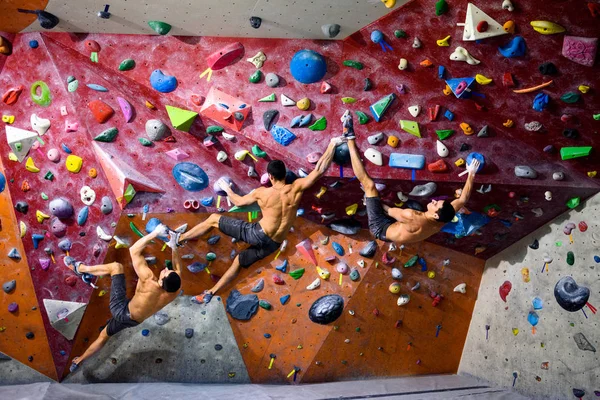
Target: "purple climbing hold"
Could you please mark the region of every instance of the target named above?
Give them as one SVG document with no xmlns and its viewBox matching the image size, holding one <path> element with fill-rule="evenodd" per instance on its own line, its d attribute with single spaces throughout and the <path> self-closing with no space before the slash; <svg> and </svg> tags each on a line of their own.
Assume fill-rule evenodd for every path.
<svg viewBox="0 0 600 400">
<path fill-rule="evenodd" d="M 51 261 L 51 259 L 47 258 L 39 258 L 39 263 L 41 268 L 45 271 L 49 269 Z"/>
<path fill-rule="evenodd" d="M 15 290 L 16 284 L 16 280 L 12 280 L 4 283 L 2 287 L 4 292 L 8 294 L 9 293 L 10 293 Z"/>
<path fill-rule="evenodd" d="M 49 203 L 49 207 L 52 214 L 58 218 L 64 219 L 69 218 L 74 214 L 73 208 L 69 201 L 63 198 L 56 198 Z"/>
<path fill-rule="evenodd" d="M 18 309 L 19 308 L 17 303 L 15 302 L 13 302 L 8 305 L 8 311 L 12 313 L 15 313 Z"/>
<path fill-rule="evenodd" d="M 58 246 L 61 250 L 66 252 L 71 250 L 72 244 L 72 242 L 68 239 L 64 239 L 58 243 Z"/>
<path fill-rule="evenodd" d="M 195 262 L 187 266 L 187 268 L 190 272 L 195 274 L 196 273 L 203 271 L 207 266 L 207 264 L 204 264 L 199 262 Z"/>
<path fill-rule="evenodd" d="M 51 220 L 50 225 L 50 230 L 56 237 L 60 238 L 65 236 L 67 229 L 67 225 L 58 218 L 54 216 Z"/>
</svg>

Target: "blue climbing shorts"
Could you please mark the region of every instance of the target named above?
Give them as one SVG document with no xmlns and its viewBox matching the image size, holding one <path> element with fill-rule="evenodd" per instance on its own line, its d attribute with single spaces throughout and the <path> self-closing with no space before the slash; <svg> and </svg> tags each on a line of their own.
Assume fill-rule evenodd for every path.
<svg viewBox="0 0 600 400">
<path fill-rule="evenodd" d="M 111 276 L 111 290 L 109 307 L 113 317 L 107 322 L 107 332 L 108 336 L 112 336 L 122 330 L 139 325 L 139 322 L 132 320 L 129 310 L 128 305 L 130 301 L 126 295 L 126 282 L 124 273 Z"/>
<path fill-rule="evenodd" d="M 223 233 L 234 238 L 246 242 L 252 246 L 239 253 L 239 260 L 240 264 L 243 268 L 247 268 L 255 262 L 261 260 L 274 252 L 279 248 L 281 244 L 274 241 L 266 235 L 259 223 L 249 223 L 232 217 L 221 216 L 219 220 L 219 230 Z"/>
<path fill-rule="evenodd" d="M 375 238 L 383 241 L 390 242 L 385 235 L 389 226 L 396 222 L 396 220 L 386 214 L 385 214 L 379 197 L 366 197 L 366 205 L 369 229 Z"/>
</svg>

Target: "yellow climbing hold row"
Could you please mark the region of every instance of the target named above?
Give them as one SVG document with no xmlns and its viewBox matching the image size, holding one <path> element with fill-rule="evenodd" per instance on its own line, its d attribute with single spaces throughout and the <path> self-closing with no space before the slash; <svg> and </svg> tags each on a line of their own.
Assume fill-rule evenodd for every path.
<svg viewBox="0 0 600 400">
<path fill-rule="evenodd" d="M 477 83 L 483 85 L 487 85 L 489 84 L 494 80 L 492 79 L 480 74 L 476 74 L 475 78 Z"/>
</svg>

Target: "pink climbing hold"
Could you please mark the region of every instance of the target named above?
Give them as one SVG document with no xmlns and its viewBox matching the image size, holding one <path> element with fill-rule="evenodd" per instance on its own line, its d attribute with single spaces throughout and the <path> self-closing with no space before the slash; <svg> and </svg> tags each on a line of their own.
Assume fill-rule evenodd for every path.
<svg viewBox="0 0 600 400">
<path fill-rule="evenodd" d="M 317 262 L 316 257 L 313 251 L 311 243 L 309 239 L 306 239 L 296 245 L 296 249 L 304 256 L 312 261 L 315 266 L 318 266 Z"/>
<path fill-rule="evenodd" d="M 118 102 L 125 119 L 125 122 L 130 122 L 133 116 L 133 113 L 132 108 L 130 104 L 126 99 L 120 97 L 116 97 Z"/>
<path fill-rule="evenodd" d="M 499 293 L 501 298 L 505 303 L 506 301 L 506 299 L 512 288 L 512 285 L 510 281 L 505 281 L 500 287 L 499 289 Z"/>
<path fill-rule="evenodd" d="M 184 151 L 178 148 L 174 149 L 166 152 L 167 155 L 173 159 L 177 161 L 180 161 L 189 157 L 189 155 Z"/>
<path fill-rule="evenodd" d="M 285 282 L 279 275 L 275 274 L 273 276 L 273 282 L 278 285 L 282 285 L 286 283 Z"/>
<path fill-rule="evenodd" d="M 78 122 L 65 121 L 65 131 L 66 133 L 73 132 L 77 131 L 79 126 Z"/>
<path fill-rule="evenodd" d="M 590 38 L 565 35 L 563 40 L 562 55 L 570 60 L 582 65 L 591 67 L 593 66 L 596 55 L 598 43 L 598 38 Z"/>
<path fill-rule="evenodd" d="M 49 269 L 51 261 L 49 258 L 40 258 L 39 261 L 40 267 L 45 271 Z"/>
</svg>

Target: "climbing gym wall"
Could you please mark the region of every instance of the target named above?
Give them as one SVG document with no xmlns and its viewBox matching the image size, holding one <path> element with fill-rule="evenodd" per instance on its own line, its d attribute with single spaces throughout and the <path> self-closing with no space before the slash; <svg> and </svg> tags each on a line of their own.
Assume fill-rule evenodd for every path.
<svg viewBox="0 0 600 400">
<path fill-rule="evenodd" d="M 597 349 L 600 345 L 598 316 L 593 306 L 598 307 L 598 295 L 600 252 L 600 196 L 596 195 L 588 200 L 583 209 L 568 212 L 522 239 L 510 248 L 489 259 L 486 263 L 479 294 L 460 366 L 459 372 L 474 375 L 503 386 L 514 386 L 515 390 L 533 398 L 562 398 L 566 399 L 582 397 L 580 390 L 587 394 L 584 398 L 592 398 L 600 392 Z M 571 296 L 582 308 L 575 311 L 566 310 L 557 302 L 556 295 L 566 277 L 571 277 L 575 283 L 569 291 Z M 587 289 L 591 293 L 588 304 L 579 298 Z M 503 299 L 501 293 L 507 282 L 512 286 Z"/>
<path fill-rule="evenodd" d="M 346 109 L 351 110 L 367 170 L 377 183 L 385 204 L 422 209 L 432 199 L 452 199 L 464 184 L 464 163 L 474 157 L 486 161 L 461 219 L 418 246 L 392 249 L 380 242 L 373 258 L 359 258 L 355 252 L 369 243 L 363 195 L 342 147 L 325 176 L 304 195 L 287 250 L 242 273 L 241 279 L 221 294 L 224 308 L 234 287 L 248 296 L 261 273 L 266 286 L 254 299 L 268 300 L 272 309 L 261 308 L 249 322 L 227 317 L 245 367 L 233 368 L 236 358 L 226 359 L 215 349 L 203 377 L 209 381 L 249 378 L 253 382 L 318 381 L 369 376 L 456 372 L 484 262 L 564 212 L 598 192 L 598 122 L 600 106 L 595 85 L 598 68 L 594 62 L 599 27 L 596 8 L 583 4 L 568 8 L 562 3 L 545 4 L 542 16 L 534 5 L 469 4 L 465 1 L 427 2 L 415 0 L 340 41 L 329 40 L 332 31 L 322 32 L 322 40 L 175 36 L 181 26 L 173 21 L 134 21 L 155 30 L 156 36 L 61 32 L 48 31 L 2 35 L 0 84 L 3 96 L 0 104 L 6 140 L 0 141 L 0 154 L 13 207 L 2 217 L 3 229 L 22 239 L 20 276 L 30 275 L 37 301 L 35 315 L 42 318 L 55 368 L 47 376 L 63 378 L 68 361 L 81 353 L 108 317 L 109 279 L 101 278 L 95 290 L 62 265 L 65 254 L 89 264 L 118 260 L 129 266 L 128 249 L 152 215 L 174 227 L 200 222 L 212 212 L 238 211 L 238 218 L 257 220 L 256 207 L 234 208 L 213 185 L 222 176 L 230 177 L 241 195 L 262 184 L 269 159 L 284 159 L 291 179 L 309 172 L 331 138 L 341 134 L 340 117 Z M 187 254 L 184 293 L 192 296 L 212 286 L 230 263 L 231 250 L 241 250 L 223 237 L 208 261 L 210 245 L 203 239 Z M 307 319 L 309 304 L 325 294 L 339 294 L 345 308 L 337 321 L 321 326 Z M 128 350 L 111 348 L 103 354 L 117 363 L 96 375 L 84 369 L 76 379 L 98 381 L 132 369 L 120 367 Z M 149 331 L 147 343 L 134 343 L 148 353 L 144 359 L 179 367 L 177 356 L 151 357 L 153 329 L 141 328 Z M 201 352 L 218 345 L 197 332 L 188 345 Z M 158 243 L 148 250 L 148 257 L 155 256 L 157 274 L 168 255 Z M 185 335 L 176 323 L 155 330 L 156 335 Z M 298 243 L 316 247 L 316 263 L 295 248 Z M 5 326 L 20 338 L 28 332 L 22 325 Z M 394 286 L 393 266 L 405 275 Z M 223 309 L 209 313 L 222 324 Z M 102 19 L 109 25 L 119 20 L 117 11 L 112 17 Z M 276 20 L 265 18 L 257 33 Z M 304 276 L 296 278 L 290 272 L 304 268 Z M 287 272 L 273 270 L 287 260 Z M 323 282 L 313 291 L 306 289 L 312 282 Z M 43 338 L 35 337 L 38 348 L 47 345 Z M 318 275 L 315 264 L 331 273 Z M 345 251 L 333 251 L 333 240 Z M 131 289 L 136 284 L 128 267 Z M 14 318 L 5 307 L 1 316 Z M 68 15 L 56 13 L 67 24 Z M 401 356 L 407 363 L 393 364 Z"/>
</svg>

